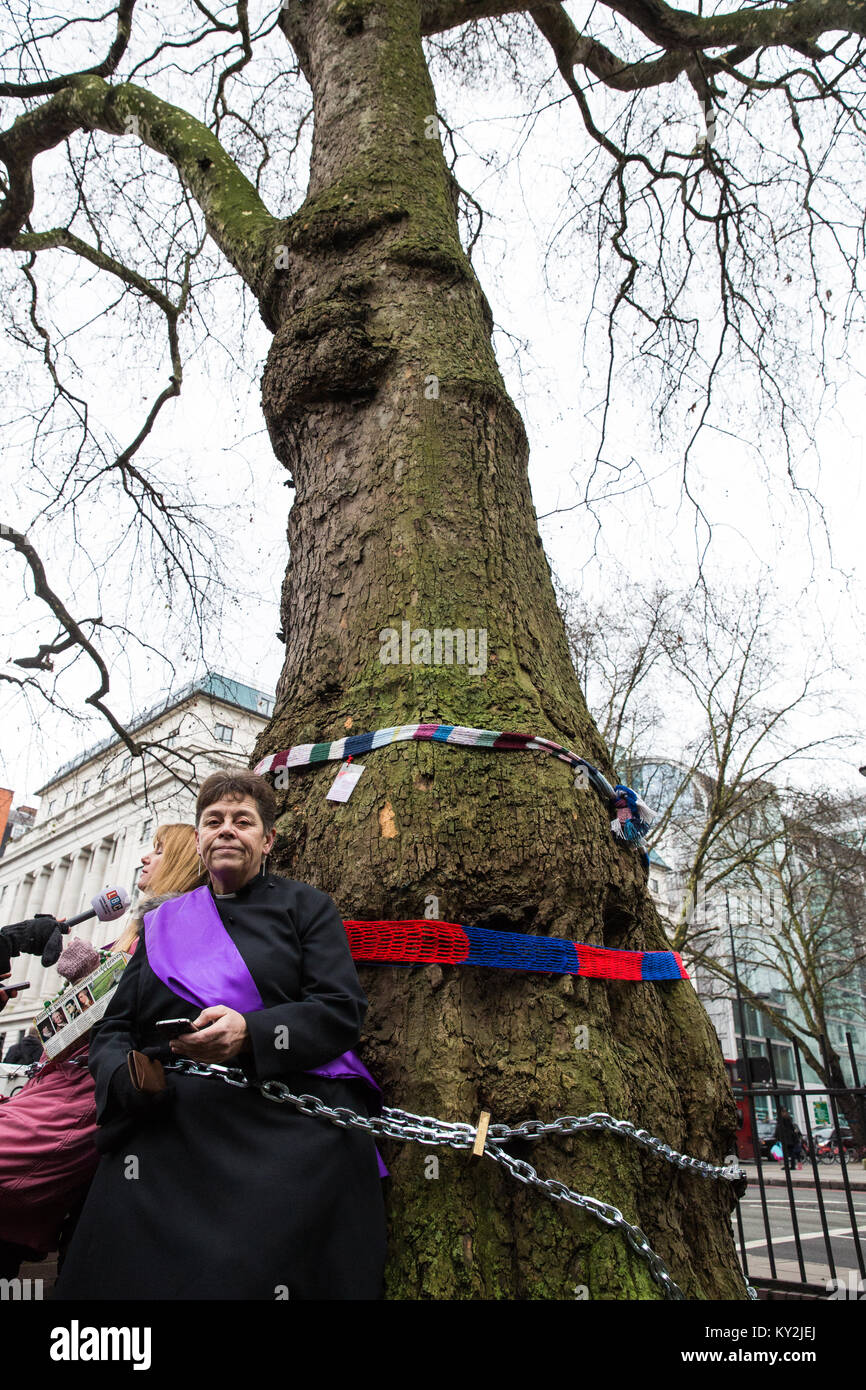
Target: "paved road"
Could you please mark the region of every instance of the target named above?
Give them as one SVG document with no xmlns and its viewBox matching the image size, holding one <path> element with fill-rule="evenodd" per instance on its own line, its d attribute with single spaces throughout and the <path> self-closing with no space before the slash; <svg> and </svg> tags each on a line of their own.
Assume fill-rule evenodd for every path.
<svg viewBox="0 0 866 1390">
<path fill-rule="evenodd" d="M 830 1275 L 826 1244 L 821 1222 L 816 1188 L 812 1184 L 798 1187 L 795 1196 L 795 1212 L 808 1281 L 824 1282 Z M 837 1275 L 852 1269 L 859 1272 L 856 1243 L 845 1193 L 841 1191 L 824 1191 L 823 1202 L 830 1242 Z M 797 1255 L 793 1232 L 793 1219 L 787 1192 L 784 1188 L 774 1187 L 766 1189 L 766 1201 L 774 1258 L 787 1268 L 779 1277 L 790 1277 L 790 1265 L 797 1266 Z M 744 1232 L 746 1253 L 753 1273 L 762 1272 L 768 1260 L 767 1238 L 759 1192 L 752 1185 L 740 1204 Z M 852 1195 L 854 1211 L 854 1230 L 859 1236 L 861 1250 L 866 1261 L 866 1192 L 858 1191 Z M 739 1235 L 735 1219 L 734 1232 L 739 1249 Z"/>
</svg>

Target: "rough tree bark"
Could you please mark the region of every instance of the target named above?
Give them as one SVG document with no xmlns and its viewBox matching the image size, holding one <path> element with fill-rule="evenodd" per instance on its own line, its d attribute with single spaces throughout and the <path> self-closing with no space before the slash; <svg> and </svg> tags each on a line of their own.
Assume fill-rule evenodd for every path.
<svg viewBox="0 0 866 1390">
<path fill-rule="evenodd" d="M 529 492 L 526 432 L 494 362 L 489 306 L 460 244 L 451 178 L 435 130 L 435 98 L 424 58 L 417 1 L 304 0 L 284 10 L 284 24 L 314 95 L 315 129 L 308 199 L 290 221 L 266 313 L 275 335 L 263 378 L 263 407 L 274 448 L 298 489 L 289 524 L 291 559 L 281 603 L 287 655 L 273 720 L 255 754 L 419 719 L 542 733 L 613 772 L 575 679 Z M 565 766 L 539 756 L 404 744 L 369 754 L 359 787 L 345 806 L 324 800 L 336 768 L 298 771 L 283 797 L 276 865 L 332 894 L 346 918 L 423 917 L 426 894 L 436 894 L 443 919 L 636 949 L 666 946 L 637 856 L 613 843 L 604 807 L 591 791 L 576 791 Z M 504 1121 L 606 1110 L 639 1123 L 678 1148 L 718 1160 L 731 1149 L 735 1113 L 717 1041 L 690 984 L 606 983 L 452 967 L 411 970 L 365 968 L 361 976 L 370 1000 L 364 1052 L 393 1104 L 446 1118 L 475 1118 L 483 1107 Z M 517 1185 L 498 1169 L 441 1151 L 438 1179 L 425 1178 L 426 1148 L 393 1145 L 386 1154 L 391 1168 L 389 1298 L 571 1298 L 578 1283 L 599 1299 L 660 1297 L 643 1264 L 616 1234 Z M 688 1176 L 614 1138 L 585 1137 L 531 1148 L 538 1169 L 617 1205 L 642 1227 L 689 1297 L 744 1297 L 730 1232 L 729 1188 Z M 414 627 L 487 629 L 490 662 L 483 677 L 460 665 L 382 665 L 379 633 L 406 620 Z M 574 1047 L 577 1026 L 588 1025 L 588 1050 Z"/>
</svg>

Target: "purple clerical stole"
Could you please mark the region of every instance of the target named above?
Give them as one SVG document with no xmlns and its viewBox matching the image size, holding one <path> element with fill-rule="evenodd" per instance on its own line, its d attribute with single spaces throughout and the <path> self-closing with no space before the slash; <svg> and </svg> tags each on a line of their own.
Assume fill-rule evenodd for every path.
<svg viewBox="0 0 866 1390">
<path fill-rule="evenodd" d="M 172 992 L 200 1008 L 222 1004 L 242 1014 L 262 1010 L 264 1003 L 250 971 L 222 922 L 209 889 L 204 886 L 165 902 L 145 916 L 147 959 L 154 972 Z M 305 1072 L 332 1079 L 359 1078 L 380 1093 L 381 1089 L 358 1056 L 351 1050 L 333 1060 Z M 377 1150 L 380 1177 L 389 1175 Z"/>
</svg>

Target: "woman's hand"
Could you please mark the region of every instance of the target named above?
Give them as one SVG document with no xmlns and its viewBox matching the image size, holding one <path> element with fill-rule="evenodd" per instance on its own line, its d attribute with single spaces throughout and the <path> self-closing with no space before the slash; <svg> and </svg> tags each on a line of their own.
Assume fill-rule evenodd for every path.
<svg viewBox="0 0 866 1390">
<path fill-rule="evenodd" d="M 245 1018 L 240 1013 L 226 1006 L 219 1005 L 206 1008 L 192 1022 L 196 1031 L 182 1035 L 170 1043 L 171 1051 L 177 1055 L 184 1056 L 196 1061 L 222 1063 L 240 1053 L 250 1042 Z"/>
<path fill-rule="evenodd" d="M 11 972 L 6 971 L 5 974 L 0 975 L 0 1011 L 2 1011 L 11 998 L 13 1000 L 18 998 L 18 990 L 13 990 L 9 991 L 3 987 L 2 980 L 8 979 Z"/>
</svg>

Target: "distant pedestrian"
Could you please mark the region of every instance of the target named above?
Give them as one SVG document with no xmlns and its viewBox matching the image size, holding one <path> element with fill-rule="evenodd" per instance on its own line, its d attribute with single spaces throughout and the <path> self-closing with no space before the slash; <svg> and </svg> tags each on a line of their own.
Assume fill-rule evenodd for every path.
<svg viewBox="0 0 866 1390">
<path fill-rule="evenodd" d="M 42 1052 L 42 1043 L 37 1029 L 32 1024 L 24 1038 L 20 1041 L 11 1045 L 3 1058 L 4 1063 L 17 1064 L 29 1064 L 40 1059 Z"/>
<path fill-rule="evenodd" d="M 783 1106 L 780 1110 L 775 1130 L 774 1137 L 781 1145 L 785 1169 L 793 1170 L 796 1160 L 796 1155 L 800 1148 L 799 1132 L 790 1114 Z"/>
</svg>

